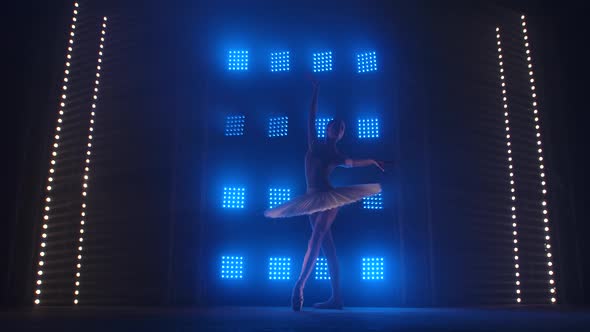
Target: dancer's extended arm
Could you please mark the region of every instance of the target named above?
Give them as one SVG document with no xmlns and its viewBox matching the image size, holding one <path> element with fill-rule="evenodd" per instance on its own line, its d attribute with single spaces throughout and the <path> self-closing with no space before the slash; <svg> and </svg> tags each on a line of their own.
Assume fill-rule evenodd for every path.
<svg viewBox="0 0 590 332">
<path fill-rule="evenodd" d="M 383 171 L 384 171 L 384 163 L 380 161 L 376 161 L 372 159 L 360 159 L 356 160 L 352 159 L 346 159 L 344 163 L 344 166 L 349 168 L 356 167 L 365 167 L 374 165 Z"/>
</svg>

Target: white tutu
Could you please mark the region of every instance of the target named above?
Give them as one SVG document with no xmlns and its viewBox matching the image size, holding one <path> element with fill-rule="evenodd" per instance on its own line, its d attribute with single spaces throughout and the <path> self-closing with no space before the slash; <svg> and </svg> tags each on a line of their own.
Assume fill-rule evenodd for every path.
<svg viewBox="0 0 590 332">
<path fill-rule="evenodd" d="M 265 216 L 271 218 L 283 218 L 304 215 L 308 215 L 346 205 L 360 200 L 365 197 L 371 196 L 382 191 L 380 184 L 372 184 L 364 184 L 338 187 L 320 191 L 312 191 L 297 197 L 271 209 L 266 210 L 264 213 Z"/>
</svg>

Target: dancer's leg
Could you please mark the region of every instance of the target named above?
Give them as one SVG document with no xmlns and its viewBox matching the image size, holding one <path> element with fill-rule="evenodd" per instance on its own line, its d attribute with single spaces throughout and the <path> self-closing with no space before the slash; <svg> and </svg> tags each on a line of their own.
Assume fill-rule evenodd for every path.
<svg viewBox="0 0 590 332">
<path fill-rule="evenodd" d="M 328 231 L 336 216 L 337 209 L 334 209 L 323 212 L 317 214 L 314 222 L 315 226 L 313 228 L 311 237 L 308 243 L 308 247 L 304 259 L 301 272 L 293 291 L 293 309 L 298 310 L 300 309 L 303 296 L 303 290 L 317 259 L 323 238 Z"/>
<path fill-rule="evenodd" d="M 327 259 L 332 291 L 332 295 L 328 301 L 314 304 L 315 307 L 341 307 L 342 301 L 341 294 L 339 265 L 331 229 L 331 226 L 330 229 L 324 236 L 321 247 Z M 312 229 L 315 228 L 315 216 L 310 216 L 310 222 Z"/>
<path fill-rule="evenodd" d="M 332 295 L 328 301 L 314 304 L 314 307 L 326 309 L 342 309 L 342 303 L 340 283 L 340 271 L 334 243 L 331 230 L 329 230 L 324 237 L 322 245 L 322 249 L 327 259 L 332 290 Z"/>
<path fill-rule="evenodd" d="M 325 235 L 328 228 L 327 225 L 329 221 L 329 212 L 322 212 L 317 215 L 315 221 L 315 225 L 312 232 L 304 259 L 301 272 L 297 281 L 297 285 L 303 288 L 309 277 L 317 259 L 323 238 Z"/>
</svg>

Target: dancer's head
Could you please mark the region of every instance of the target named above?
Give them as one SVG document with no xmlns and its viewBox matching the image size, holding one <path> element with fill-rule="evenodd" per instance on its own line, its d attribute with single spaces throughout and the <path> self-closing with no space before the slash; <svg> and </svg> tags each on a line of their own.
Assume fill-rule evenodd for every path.
<svg viewBox="0 0 590 332">
<path fill-rule="evenodd" d="M 345 130 L 345 124 L 343 120 L 339 119 L 336 119 L 329 121 L 326 127 L 326 133 L 327 137 L 329 140 L 338 141 L 343 137 Z"/>
</svg>

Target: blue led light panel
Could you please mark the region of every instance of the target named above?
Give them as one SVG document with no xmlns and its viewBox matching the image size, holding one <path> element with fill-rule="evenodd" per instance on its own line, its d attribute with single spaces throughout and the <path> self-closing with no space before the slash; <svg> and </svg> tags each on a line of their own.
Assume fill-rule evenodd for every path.
<svg viewBox="0 0 590 332">
<path fill-rule="evenodd" d="M 269 280 L 289 280 L 291 272 L 291 259 L 282 257 L 271 257 L 269 261 Z"/>
<path fill-rule="evenodd" d="M 277 117 L 271 118 L 269 119 L 268 136 L 271 137 L 287 136 L 288 132 L 288 117 L 284 116 L 285 117 Z"/>
<path fill-rule="evenodd" d="M 365 139 L 380 138 L 380 124 L 378 118 L 366 118 L 358 120 L 358 137 L 361 139 Z"/>
<path fill-rule="evenodd" d="M 383 200 L 382 195 L 383 194 L 379 193 L 377 194 L 363 198 L 363 207 L 364 209 L 377 210 L 383 209 Z"/>
<path fill-rule="evenodd" d="M 248 70 L 248 51 L 241 50 L 239 51 L 235 51 L 231 50 L 233 51 L 229 51 L 228 58 L 228 70 L 233 71 L 243 71 Z"/>
<path fill-rule="evenodd" d="M 318 72 L 331 71 L 332 69 L 332 52 L 322 52 L 320 53 L 314 53 L 313 56 L 313 70 L 314 72 Z"/>
<path fill-rule="evenodd" d="M 363 73 L 367 72 L 376 71 L 377 69 L 376 53 L 374 51 L 372 52 L 366 52 L 357 54 L 357 72 L 359 73 Z"/>
<path fill-rule="evenodd" d="M 224 187 L 223 194 L 223 202 L 222 207 L 229 209 L 243 209 L 245 204 L 245 188 L 233 187 Z"/>
<path fill-rule="evenodd" d="M 225 136 L 242 136 L 244 133 L 245 116 L 243 115 L 235 115 L 233 116 L 228 116 L 226 117 L 225 126 Z"/>
<path fill-rule="evenodd" d="M 329 280 L 330 278 L 329 272 L 328 269 L 327 259 L 323 257 L 318 257 L 316 261 L 315 274 L 315 280 Z"/>
<path fill-rule="evenodd" d="M 362 280 L 384 280 L 384 258 L 377 258 L 371 257 L 373 258 L 362 258 Z"/>
<path fill-rule="evenodd" d="M 285 52 L 277 52 L 271 53 L 271 72 L 278 72 L 289 71 L 290 69 L 290 56 L 288 51 L 283 51 Z"/>
<path fill-rule="evenodd" d="M 316 118 L 316 123 L 315 121 L 316 127 L 317 137 L 320 138 L 325 138 L 326 136 L 326 127 L 328 123 L 333 119 L 331 118 Z"/>
<path fill-rule="evenodd" d="M 290 189 L 278 188 L 270 188 L 269 191 L 269 208 L 273 208 L 291 199 L 291 194 Z"/>
<path fill-rule="evenodd" d="M 243 261 L 244 260 L 242 256 L 222 256 L 221 263 L 220 275 L 221 279 L 243 279 L 243 270 L 244 266 Z"/>
</svg>

